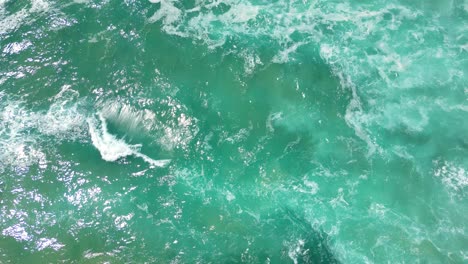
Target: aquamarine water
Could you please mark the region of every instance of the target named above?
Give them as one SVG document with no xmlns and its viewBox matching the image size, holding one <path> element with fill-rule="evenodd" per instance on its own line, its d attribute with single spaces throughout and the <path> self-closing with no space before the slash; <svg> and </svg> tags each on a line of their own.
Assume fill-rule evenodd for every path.
<svg viewBox="0 0 468 264">
<path fill-rule="evenodd" d="M 366 1 L 304 0 L 183 0 L 119 1 L 0 0 L 0 263 L 468 263 L 468 2 L 464 0 L 388 0 Z"/>
</svg>

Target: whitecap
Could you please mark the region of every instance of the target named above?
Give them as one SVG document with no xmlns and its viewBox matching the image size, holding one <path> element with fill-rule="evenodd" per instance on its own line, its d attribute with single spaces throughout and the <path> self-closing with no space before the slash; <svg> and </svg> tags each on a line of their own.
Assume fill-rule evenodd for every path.
<svg viewBox="0 0 468 264">
<path fill-rule="evenodd" d="M 105 119 L 101 113 L 99 113 L 98 118 L 100 122 L 100 127 L 96 119 L 90 118 L 87 119 L 90 134 L 92 142 L 96 149 L 98 149 L 100 153 L 102 158 L 106 161 L 113 162 L 125 157 L 129 156 L 133 156 L 141 158 L 146 162 L 154 166 L 158 167 L 162 167 L 166 165 L 171 161 L 167 159 L 163 160 L 155 160 L 145 155 L 140 152 L 141 144 L 132 145 L 127 143 L 122 139 L 120 139 L 113 135 L 108 132 L 107 124 Z"/>
</svg>

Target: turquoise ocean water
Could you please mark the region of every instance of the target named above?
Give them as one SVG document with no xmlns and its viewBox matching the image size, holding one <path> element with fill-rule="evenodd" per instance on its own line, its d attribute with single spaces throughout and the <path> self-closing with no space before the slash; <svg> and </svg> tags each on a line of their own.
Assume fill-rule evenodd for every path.
<svg viewBox="0 0 468 264">
<path fill-rule="evenodd" d="M 374 1 L 298 0 L 150 0 L 74 0 L 0 0 L 0 263 L 468 263 L 468 0 L 378 0 Z"/>
</svg>

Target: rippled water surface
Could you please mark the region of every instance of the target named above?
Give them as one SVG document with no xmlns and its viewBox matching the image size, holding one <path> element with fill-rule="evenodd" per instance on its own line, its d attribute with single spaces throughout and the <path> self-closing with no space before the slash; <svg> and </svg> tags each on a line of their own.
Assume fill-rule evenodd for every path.
<svg viewBox="0 0 468 264">
<path fill-rule="evenodd" d="M 467 0 L 426 1 L 244 0 L 183 0 L 117 1 L 0 0 L 0 263 L 467 263 L 468 259 L 468 6 Z"/>
</svg>

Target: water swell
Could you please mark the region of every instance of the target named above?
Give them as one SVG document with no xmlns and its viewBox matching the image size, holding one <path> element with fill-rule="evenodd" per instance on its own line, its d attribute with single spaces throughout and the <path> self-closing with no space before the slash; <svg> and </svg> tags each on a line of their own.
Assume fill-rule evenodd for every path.
<svg viewBox="0 0 468 264">
<path fill-rule="evenodd" d="M 466 125 L 466 22 L 452 21 L 454 12 L 466 18 L 467 7 L 460 8 L 461 1 L 449 1 L 440 12 L 426 7 L 440 5 L 418 1 L 341 3 L 334 1 L 194 1 L 151 0 L 151 3 L 128 1 L 118 3 L 74 0 L 85 5 L 60 5 L 48 0 L 49 6 L 59 6 L 77 25 L 53 34 L 46 34 L 55 29 L 48 16 L 42 29 L 28 40 L 29 25 L 39 16 L 20 2 L 18 15 L 0 7 L 0 22 L 8 22 L 27 14 L 12 26 L 0 27 L 0 34 L 9 35 L 0 61 L 22 70 L 1 72 L 0 83 L 7 93 L 27 93 L 26 100 L 42 100 L 39 107 L 0 93 L 0 188 L 3 235 L 24 250 L 24 243 L 38 251 L 57 250 L 57 259 L 71 256 L 91 261 L 182 262 L 283 262 L 304 263 L 433 261 L 462 263 L 466 256 L 466 191 L 468 187 Z M 81 93 L 66 85 L 58 95 L 50 96 L 56 84 L 72 80 Z M 156 155 L 178 157 L 168 169 L 147 169 L 167 165 L 169 160 L 155 160 Z M 31 70 L 19 59 L 32 57 L 37 68 Z M 59 225 L 67 235 L 52 239 Z M 46 59 L 52 71 L 38 72 Z M 40 212 L 41 218 L 31 224 L 25 221 Z M 63 46 L 50 54 L 58 38 Z M 78 247 L 90 240 L 97 242 L 88 248 Z M 34 84 L 29 93 L 24 83 Z M 43 251 L 44 259 L 53 254 Z M 97 61 L 100 68 L 92 73 Z"/>
</svg>

